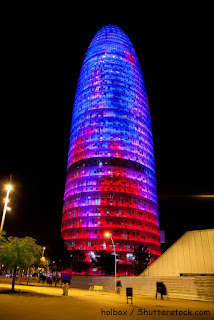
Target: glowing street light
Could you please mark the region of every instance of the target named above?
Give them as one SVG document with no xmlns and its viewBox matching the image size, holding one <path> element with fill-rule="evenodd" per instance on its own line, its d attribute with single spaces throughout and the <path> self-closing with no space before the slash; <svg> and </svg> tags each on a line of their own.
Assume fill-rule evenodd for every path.
<svg viewBox="0 0 214 320">
<path fill-rule="evenodd" d="M 40 259 L 42 262 L 45 269 L 46 267 L 46 273 L 49 274 L 49 264 L 50 262 L 48 258 L 47 259 L 47 255 L 45 259 L 45 253 L 46 247 L 41 248 L 43 249 L 42 256 Z"/>
<path fill-rule="evenodd" d="M 2 219 L 1 224 L 1 228 L 0 230 L 2 233 L 4 224 L 6 213 L 7 210 L 11 210 L 10 209 L 7 205 L 9 201 L 9 196 L 11 189 L 12 191 L 12 187 L 11 185 L 7 185 L 6 188 L 7 192 L 6 196 L 5 203 L 3 211 Z"/>
<path fill-rule="evenodd" d="M 42 256 L 40 260 L 44 262 L 45 260 L 45 256 L 44 255 L 46 247 L 43 247 L 43 249 Z"/>
<path fill-rule="evenodd" d="M 11 191 L 12 190 L 12 186 L 11 185 L 7 185 L 6 188 L 7 191 Z"/>
<path fill-rule="evenodd" d="M 43 257 L 44 259 L 44 254 L 46 247 L 43 247 L 42 259 Z"/>
<path fill-rule="evenodd" d="M 108 232 L 107 231 L 104 235 L 108 238 L 111 238 L 112 243 L 115 257 L 115 291 L 116 293 L 117 281 L 116 275 L 117 273 L 116 258 L 116 251 L 114 242 L 112 237 L 110 233 Z"/>
<path fill-rule="evenodd" d="M 46 247 L 43 247 L 43 250 L 41 260 L 44 261 L 45 261 L 45 256 L 44 255 Z"/>
</svg>

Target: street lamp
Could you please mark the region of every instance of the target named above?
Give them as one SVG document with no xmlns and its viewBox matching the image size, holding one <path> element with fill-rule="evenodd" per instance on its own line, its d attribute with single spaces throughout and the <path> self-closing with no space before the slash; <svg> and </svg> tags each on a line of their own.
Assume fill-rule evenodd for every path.
<svg viewBox="0 0 214 320">
<path fill-rule="evenodd" d="M 116 276 L 117 272 L 116 257 L 116 251 L 114 242 L 112 237 L 110 233 L 108 232 L 107 231 L 104 235 L 108 238 L 111 238 L 112 243 L 115 257 L 115 293 L 116 291 L 117 283 L 117 279 Z"/>
<path fill-rule="evenodd" d="M 4 224 L 6 213 L 7 209 L 8 211 L 7 203 L 8 205 L 10 191 L 12 190 L 12 186 L 11 185 L 7 185 L 6 187 L 7 193 L 5 201 L 5 203 L 3 211 L 2 219 L 1 224 L 1 228 L 0 230 L 2 233 Z"/>
<path fill-rule="evenodd" d="M 43 247 L 42 259 L 41 257 L 41 259 L 45 260 L 44 254 L 46 247 Z"/>
<path fill-rule="evenodd" d="M 44 253 L 45 254 L 46 247 L 41 248 L 43 249 L 42 256 L 40 260 L 44 263 L 44 267 L 46 264 L 47 274 L 45 275 L 49 274 L 49 261 L 46 255 L 46 259 L 45 257 Z"/>
</svg>

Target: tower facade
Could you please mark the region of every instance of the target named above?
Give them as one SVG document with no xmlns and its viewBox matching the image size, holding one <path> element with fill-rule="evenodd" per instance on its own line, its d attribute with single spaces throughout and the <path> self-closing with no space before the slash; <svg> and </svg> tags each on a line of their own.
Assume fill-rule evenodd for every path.
<svg viewBox="0 0 214 320">
<path fill-rule="evenodd" d="M 160 254 L 160 241 L 155 166 L 151 120 L 145 84 L 140 64 L 133 46 L 127 35 L 117 26 L 109 25 L 100 29 L 94 37 L 89 47 L 82 65 L 77 86 L 73 110 L 65 187 L 61 234 L 66 241 L 67 247 L 84 250 L 89 258 L 95 255 L 97 251 L 113 252 L 112 243 L 105 236 L 105 232 L 110 232 L 115 244 L 119 265 L 125 266 L 129 264 L 132 259 L 133 250 L 140 245 L 148 246 L 154 261 Z"/>
</svg>

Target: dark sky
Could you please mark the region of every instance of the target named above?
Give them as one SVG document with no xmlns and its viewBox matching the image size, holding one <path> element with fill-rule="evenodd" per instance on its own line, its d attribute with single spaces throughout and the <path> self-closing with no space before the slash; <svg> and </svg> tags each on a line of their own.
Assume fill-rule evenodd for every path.
<svg viewBox="0 0 214 320">
<path fill-rule="evenodd" d="M 93 15 L 85 10 L 86 17 L 74 10 L 70 11 L 66 8 L 56 8 L 25 8 L 25 12 L 20 8 L 4 12 L 3 35 L 1 42 L 3 57 L 2 61 L 1 132 L 0 182 L 1 199 L 5 197 L 4 185 L 12 173 L 14 190 L 11 194 L 11 202 L 12 212 L 8 213 L 4 228 L 8 235 L 23 236 L 27 235 L 35 237 L 41 245 L 48 246 L 60 231 L 61 216 L 70 128 L 72 116 L 72 108 L 79 72 L 87 49 L 95 33 L 105 24 L 115 24 L 122 28 L 132 41 L 141 64 L 146 84 L 152 118 L 159 202 L 160 227 L 166 231 L 166 248 L 188 230 L 213 228 L 214 199 L 199 199 L 184 196 L 195 194 L 214 194 L 213 143 L 214 138 L 213 119 L 213 74 L 211 70 L 213 37 L 212 30 L 211 9 L 194 5 L 194 8 L 190 6 L 149 8 L 144 6 L 134 12 L 127 8 L 125 12 L 110 10 L 109 14 L 103 10 L 92 8 Z M 0 211 L 4 210 L 1 200 Z"/>
</svg>

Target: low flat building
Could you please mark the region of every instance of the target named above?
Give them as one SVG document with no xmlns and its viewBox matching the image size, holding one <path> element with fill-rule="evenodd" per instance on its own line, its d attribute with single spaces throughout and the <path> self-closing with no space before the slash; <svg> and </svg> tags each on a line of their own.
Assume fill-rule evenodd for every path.
<svg viewBox="0 0 214 320">
<path fill-rule="evenodd" d="M 188 231 L 180 238 L 168 249 L 150 266 L 140 275 L 143 277 L 155 277 L 188 276 L 205 276 L 214 275 L 214 229 L 209 229 L 205 230 Z"/>
</svg>

